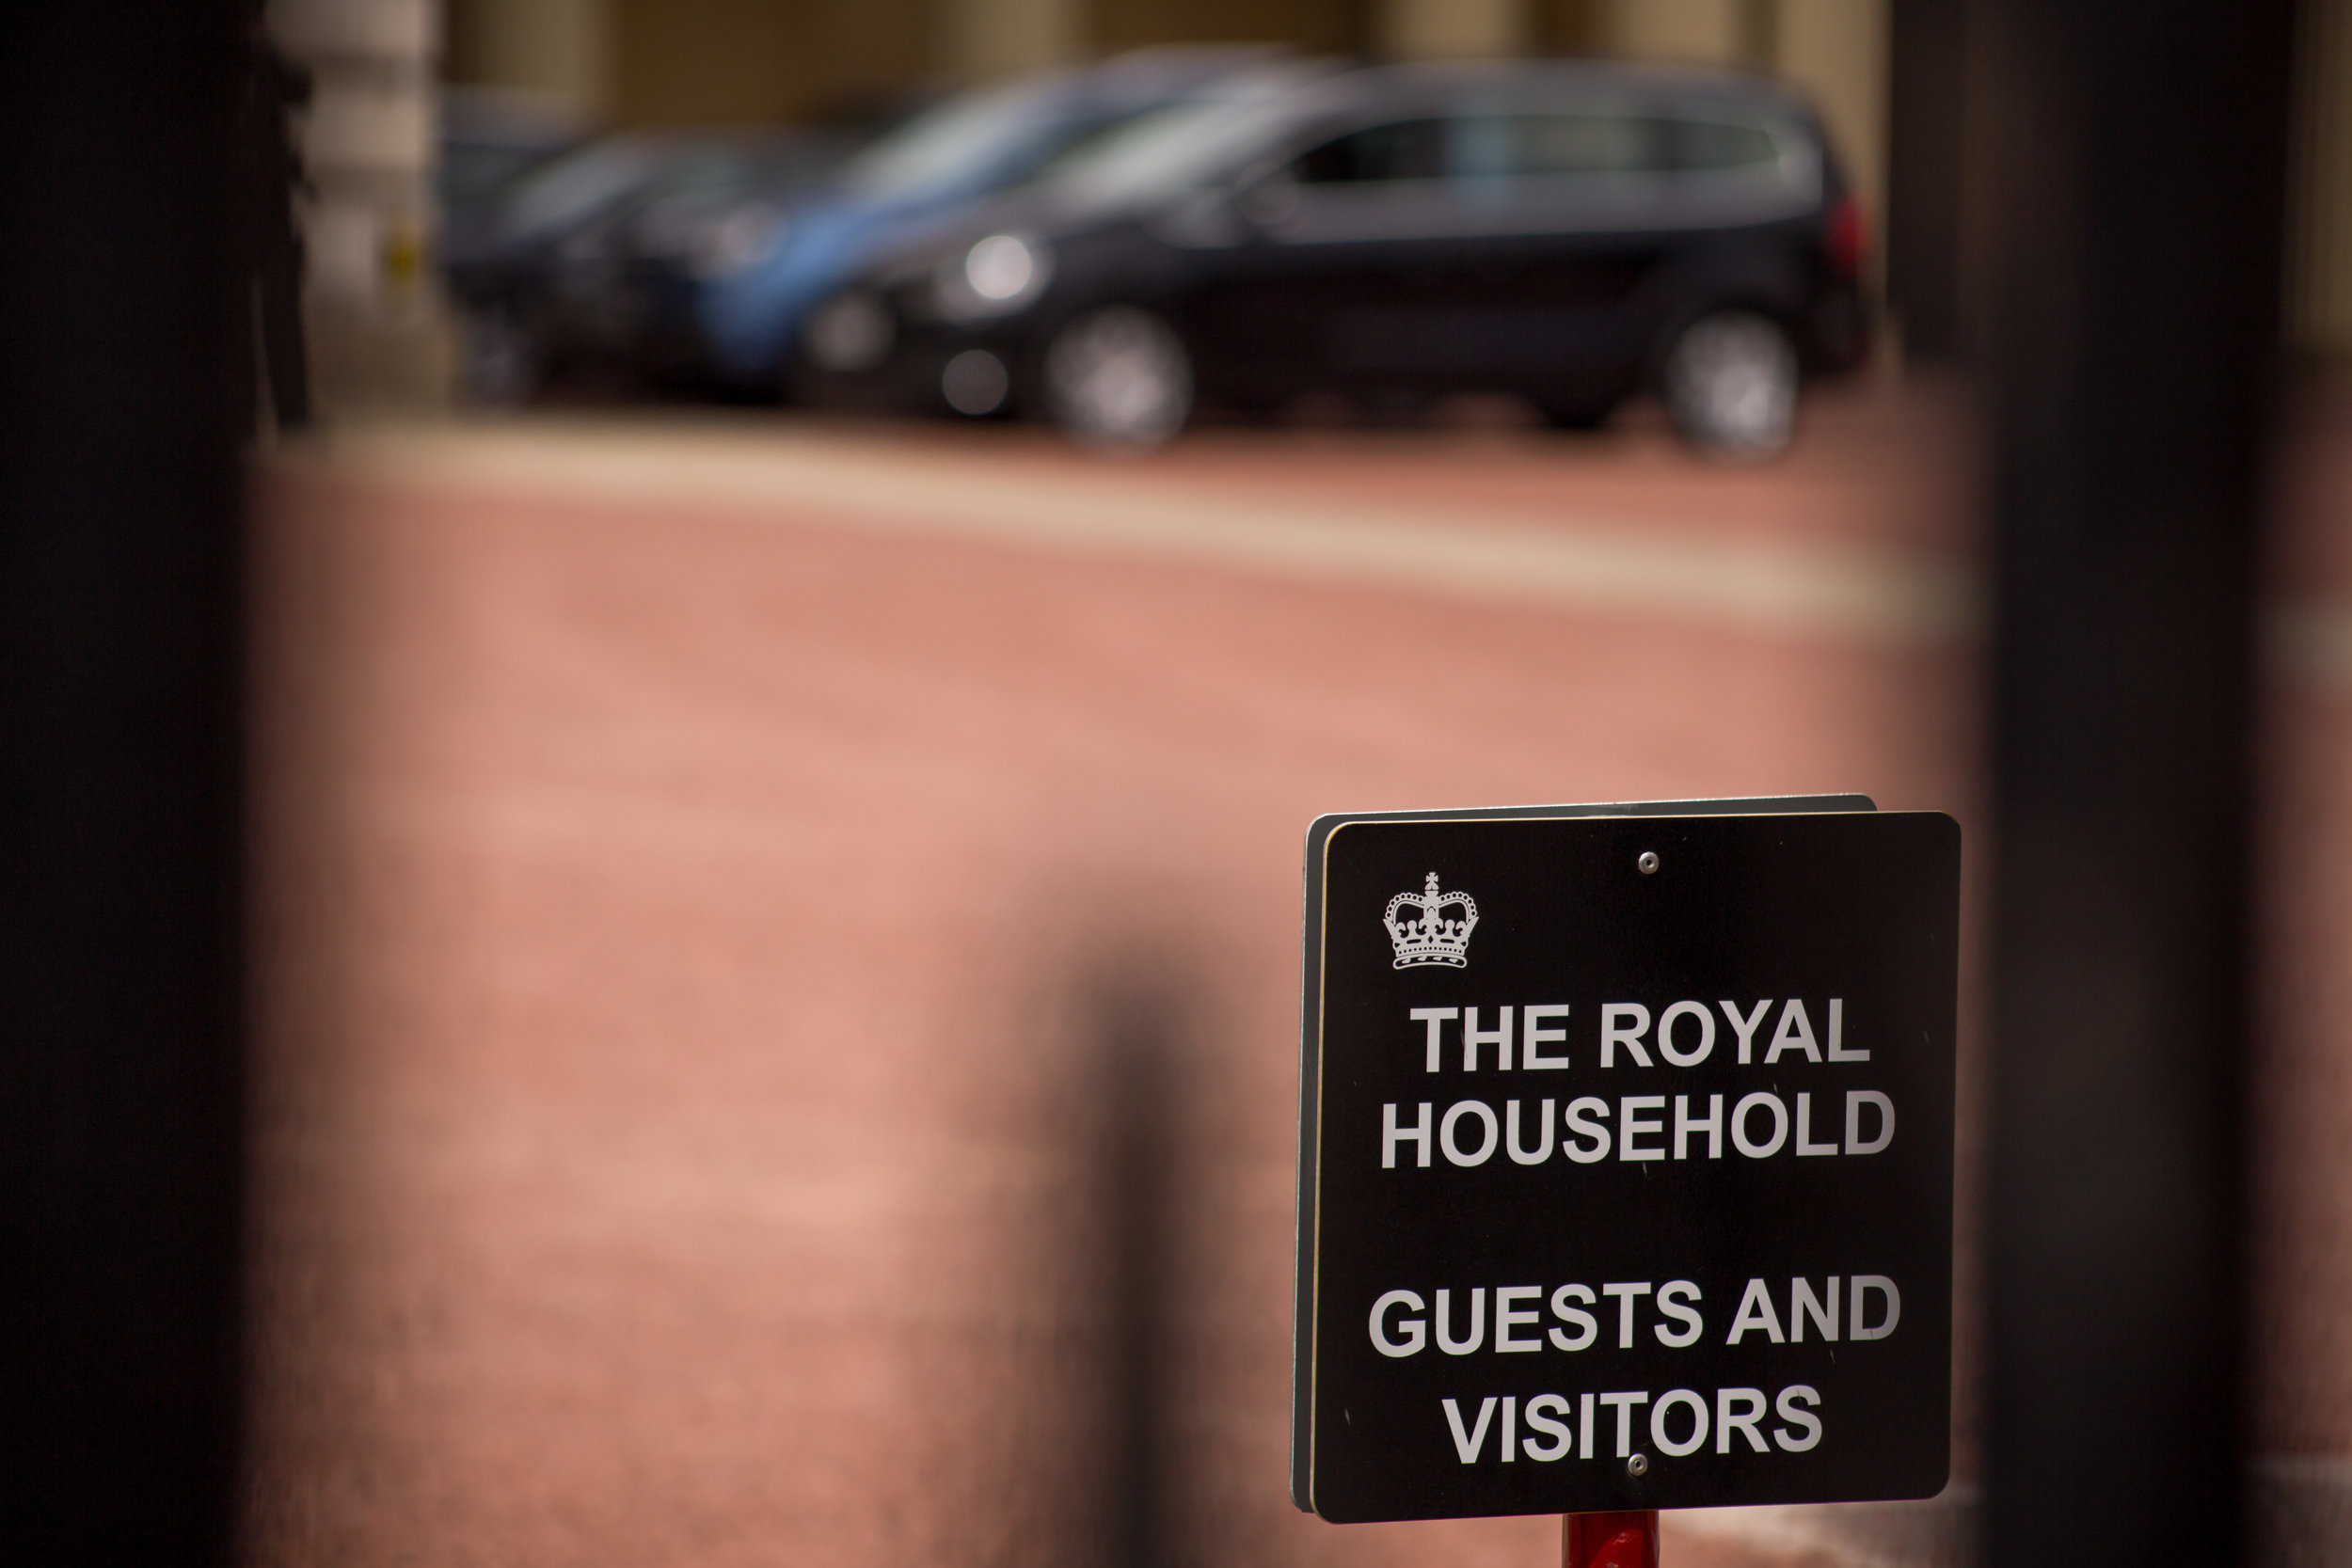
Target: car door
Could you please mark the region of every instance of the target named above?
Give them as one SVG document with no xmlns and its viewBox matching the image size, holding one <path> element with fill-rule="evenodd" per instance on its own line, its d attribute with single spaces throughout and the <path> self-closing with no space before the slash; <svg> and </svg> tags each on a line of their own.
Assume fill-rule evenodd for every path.
<svg viewBox="0 0 2352 1568">
<path fill-rule="evenodd" d="M 1569 413 L 1581 403 L 1603 400 L 1636 370 L 1651 335 L 1644 301 L 1669 248 L 1672 224 L 1667 186 L 1676 150 L 1668 124 L 1655 116 L 1629 108 L 1520 105 L 1470 109 L 1453 133 L 1465 257 L 1463 286 L 1452 333 L 1480 372 L 1496 383 L 1521 388 Z"/>
<path fill-rule="evenodd" d="M 1470 117 L 1454 135 L 1467 190 L 1491 184 L 1490 218 L 1470 222 L 1484 276 L 1482 330 L 1509 347 L 1509 378 L 1563 414 L 1594 411 L 1629 389 L 1665 334 L 1711 303 L 1773 303 L 1792 293 L 1781 230 L 1819 204 L 1820 161 L 1806 139 L 1728 107 L 1611 108 L 1553 103 Z"/>
<path fill-rule="evenodd" d="M 1417 114 L 1359 123 L 1326 135 L 1240 193 L 1239 202 L 1250 237 L 1216 261 L 1216 272 L 1191 303 L 1189 324 L 1208 357 L 1235 369 L 1242 380 L 1271 395 L 1333 383 L 1353 388 L 1408 376 L 1432 357 L 1431 334 L 1448 301 L 1450 274 L 1460 264 L 1447 164 L 1449 122 L 1441 114 Z"/>
</svg>

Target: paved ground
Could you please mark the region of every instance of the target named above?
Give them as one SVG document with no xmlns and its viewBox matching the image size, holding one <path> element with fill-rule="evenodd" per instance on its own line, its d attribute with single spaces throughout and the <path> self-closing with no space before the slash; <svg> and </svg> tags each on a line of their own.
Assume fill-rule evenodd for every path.
<svg viewBox="0 0 2352 1568">
<path fill-rule="evenodd" d="M 1544 1563 L 1557 1526 L 1539 1520 L 1335 1529 L 1294 1513 L 1283 1496 L 1299 840 L 1328 808 L 1863 789 L 1887 806 L 1951 809 L 1978 832 L 1971 555 L 1960 441 L 1931 399 L 1825 404 L 1799 453 L 1760 472 L 1695 466 L 1647 427 L 1581 440 L 1506 432 L 1210 434 L 1148 462 L 1104 463 L 1015 430 L 893 432 L 710 417 L 364 435 L 281 456 L 263 479 L 271 1043 L 262 1077 L 262 1275 L 257 1538 L 267 1563 L 1032 1563 L 1087 1556 L 1085 1497 L 1099 1489 L 1104 1335 L 1089 1289 L 1105 1165 L 1089 1102 L 1102 997 L 1158 994 L 1182 1052 L 1166 1098 L 1177 1148 L 1168 1325 L 1177 1354 L 1172 1508 L 1202 1561 Z M 2272 1129 L 2276 1378 L 2265 1430 L 2282 1451 L 2352 1454 L 2352 1165 L 2342 943 L 2352 910 L 2352 656 L 2336 601 L 2352 598 L 2352 530 L 2312 527 L 2281 563 L 2275 854 L 2281 870 Z M 1802 1520 L 1745 1514 L 1677 1526 L 1677 1568 L 1823 1557 Z M 2352 473 L 2298 469 L 2302 515 L 2344 521 Z"/>
</svg>

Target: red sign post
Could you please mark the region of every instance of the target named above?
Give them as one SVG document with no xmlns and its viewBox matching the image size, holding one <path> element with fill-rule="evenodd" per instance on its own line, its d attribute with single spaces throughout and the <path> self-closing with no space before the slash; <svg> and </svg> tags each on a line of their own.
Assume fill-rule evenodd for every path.
<svg viewBox="0 0 2352 1568">
<path fill-rule="evenodd" d="M 1563 1516 L 1562 1568 L 1659 1568 L 1658 1511 L 1652 1510 L 1570 1513 Z"/>
</svg>

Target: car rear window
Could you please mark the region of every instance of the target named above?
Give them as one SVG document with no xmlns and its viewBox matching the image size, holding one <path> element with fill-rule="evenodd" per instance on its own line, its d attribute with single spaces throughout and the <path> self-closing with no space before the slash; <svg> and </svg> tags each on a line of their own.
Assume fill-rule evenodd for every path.
<svg viewBox="0 0 2352 1568">
<path fill-rule="evenodd" d="M 1440 178 L 1446 171 L 1446 121 L 1430 118 L 1388 122 L 1361 129 L 1332 138 L 1300 155 L 1292 166 L 1294 178 L 1303 184 L 1329 184 Z"/>
<path fill-rule="evenodd" d="M 1610 114 L 1543 113 L 1470 116 L 1456 122 L 1454 167 L 1461 175 L 1536 177 L 1656 172 L 1671 166 L 1671 146 L 1660 121 L 1646 118 Z"/>
<path fill-rule="evenodd" d="M 1725 121 L 1678 120 L 1672 122 L 1677 167 L 1693 170 L 1736 169 L 1773 163 L 1781 151 L 1773 135 L 1760 124 Z"/>
<path fill-rule="evenodd" d="M 1455 122 L 1450 165 L 1456 173 L 1469 177 L 1616 175 L 1741 169 L 1775 163 L 1781 150 L 1772 133 L 1759 123 L 1600 113 L 1471 114 Z"/>
<path fill-rule="evenodd" d="M 1422 118 L 1385 122 L 1334 136 L 1296 157 L 1290 169 L 1301 184 L 1327 185 L 1449 178 L 1489 185 L 1499 182 L 1579 177 L 1641 176 L 1759 168 L 1777 163 L 1783 149 L 1772 131 L 1759 122 L 1615 112 L 1484 111 L 1447 119 Z"/>
</svg>

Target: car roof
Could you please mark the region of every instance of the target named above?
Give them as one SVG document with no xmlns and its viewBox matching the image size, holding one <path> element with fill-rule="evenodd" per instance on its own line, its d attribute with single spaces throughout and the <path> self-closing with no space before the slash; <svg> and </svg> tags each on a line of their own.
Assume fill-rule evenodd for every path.
<svg viewBox="0 0 2352 1568">
<path fill-rule="evenodd" d="M 1656 112 L 1728 112 L 1811 119 L 1811 108 L 1801 95 L 1770 77 L 1751 72 L 1706 67 L 1581 59 L 1515 59 L 1371 65 L 1327 80 L 1311 89 L 1333 108 L 1355 105 L 1401 112 L 1457 110 L 1469 100 L 1592 103 Z"/>
</svg>

